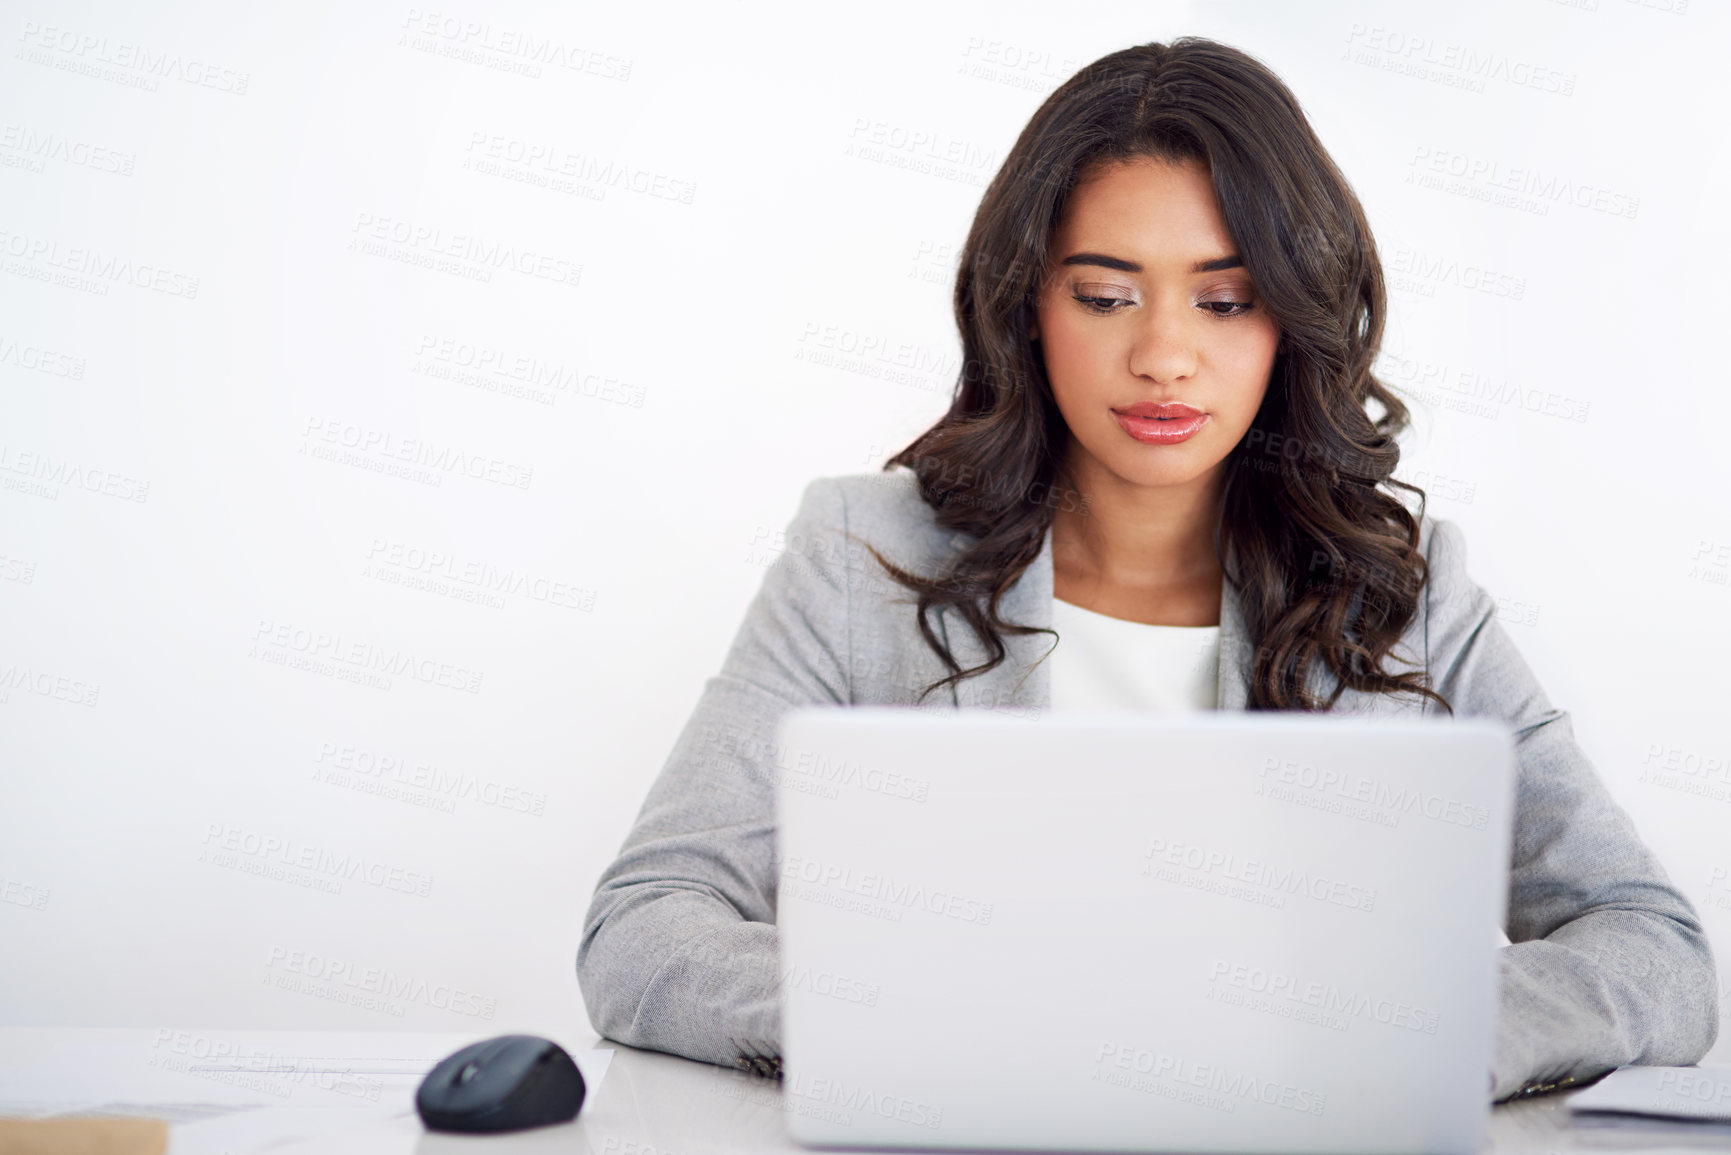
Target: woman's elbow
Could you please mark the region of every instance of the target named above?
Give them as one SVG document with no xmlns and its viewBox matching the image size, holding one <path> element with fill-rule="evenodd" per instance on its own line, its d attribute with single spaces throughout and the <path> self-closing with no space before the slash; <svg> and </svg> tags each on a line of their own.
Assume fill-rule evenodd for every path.
<svg viewBox="0 0 1731 1155">
<path fill-rule="evenodd" d="M 636 1044 L 633 1029 L 643 988 L 632 970 L 633 952 L 616 950 L 613 941 L 624 929 L 613 918 L 617 903 L 604 901 L 603 893 L 598 893 L 587 915 L 576 956 L 576 973 L 580 994 L 591 1026 L 601 1036 L 630 1045 Z"/>
<path fill-rule="evenodd" d="M 1671 981 L 1648 988 L 1662 1007 L 1648 1053 L 1641 1061 L 1646 1065 L 1688 1065 L 1697 1062 L 1713 1048 L 1720 1034 L 1721 1002 L 1716 960 L 1709 938 L 1699 923 L 1671 919 L 1677 945 L 1667 970 Z"/>
<path fill-rule="evenodd" d="M 1718 1040 L 1723 1009 L 1716 961 L 1709 941 L 1704 931 L 1699 934 L 1698 948 L 1695 953 L 1695 983 L 1698 994 L 1695 1003 L 1697 1010 L 1698 1033 L 1690 1049 L 1694 1054 L 1687 1062 L 1696 1062 L 1710 1051 Z"/>
</svg>

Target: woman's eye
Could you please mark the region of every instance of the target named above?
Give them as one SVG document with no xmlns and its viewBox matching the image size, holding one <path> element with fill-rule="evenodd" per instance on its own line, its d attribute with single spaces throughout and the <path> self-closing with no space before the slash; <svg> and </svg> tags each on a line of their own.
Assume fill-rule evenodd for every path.
<svg viewBox="0 0 1731 1155">
<path fill-rule="evenodd" d="M 1091 312 L 1103 315 L 1111 315 L 1137 303 L 1134 299 L 1120 297 L 1094 295 L 1077 292 L 1073 294 L 1073 298 Z M 1213 316 L 1224 318 L 1236 317 L 1253 310 L 1256 306 L 1250 301 L 1218 300 L 1199 303 L 1201 307 Z"/>
<path fill-rule="evenodd" d="M 1130 305 L 1135 303 L 1127 298 L 1090 296 L 1076 293 L 1073 298 L 1093 312 L 1107 314 L 1121 310 L 1113 307 L 1117 305 Z"/>
</svg>

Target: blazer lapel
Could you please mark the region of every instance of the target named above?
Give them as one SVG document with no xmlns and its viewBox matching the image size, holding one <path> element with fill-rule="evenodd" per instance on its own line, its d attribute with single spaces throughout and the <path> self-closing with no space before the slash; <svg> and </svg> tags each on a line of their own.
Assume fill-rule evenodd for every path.
<svg viewBox="0 0 1731 1155">
<path fill-rule="evenodd" d="M 1252 659 L 1252 647 L 1245 636 L 1239 598 L 1231 583 L 1223 579 L 1219 641 L 1219 657 L 1217 683 L 1217 710 L 1245 711 L 1248 703 L 1248 684 Z"/>
</svg>

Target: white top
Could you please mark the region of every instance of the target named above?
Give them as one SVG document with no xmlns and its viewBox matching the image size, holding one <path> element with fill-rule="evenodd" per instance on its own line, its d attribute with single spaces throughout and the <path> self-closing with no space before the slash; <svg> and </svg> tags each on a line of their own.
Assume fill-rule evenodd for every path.
<svg viewBox="0 0 1731 1155">
<path fill-rule="evenodd" d="M 1219 626 L 1185 627 L 1139 623 L 1097 613 L 1053 597 L 1052 625 L 1060 639 L 1048 658 L 1052 709 L 1119 708 L 1163 712 L 1184 712 L 1217 709 Z"/>
</svg>

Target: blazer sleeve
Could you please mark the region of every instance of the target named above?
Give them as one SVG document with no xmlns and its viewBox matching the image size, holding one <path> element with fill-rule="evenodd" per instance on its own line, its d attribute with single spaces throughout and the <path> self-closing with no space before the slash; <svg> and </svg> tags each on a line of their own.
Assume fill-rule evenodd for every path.
<svg viewBox="0 0 1731 1155">
<path fill-rule="evenodd" d="M 775 729 L 782 714 L 797 705 L 845 704 L 850 700 L 847 566 L 842 562 L 847 509 L 839 484 L 820 477 L 806 485 L 796 514 L 783 533 L 787 547 L 769 568 L 717 675 L 708 680 L 615 859 L 601 876 L 588 910 L 577 956 L 577 976 L 590 1021 L 597 1032 L 622 1043 L 727 1066 L 780 1056 L 780 1020 L 774 817 Z"/>
<path fill-rule="evenodd" d="M 1630 816 L 1611 795 L 1574 736 L 1568 713 L 1554 708 L 1496 616 L 1494 600 L 1467 575 L 1465 541 L 1454 523 L 1433 519 L 1428 552 L 1427 651 L 1435 688 L 1449 699 L 1458 716 L 1487 715 L 1506 720 L 1516 732 L 1517 779 L 1507 918 L 1491 1097 L 1495 1101 L 1534 1087 L 1588 1079 L 1623 1065 L 1692 1065 L 1712 1048 L 1718 1033 L 1716 969 L 1709 941 L 1693 905 L 1671 883 L 1662 865 L 1640 839 Z"/>
</svg>

